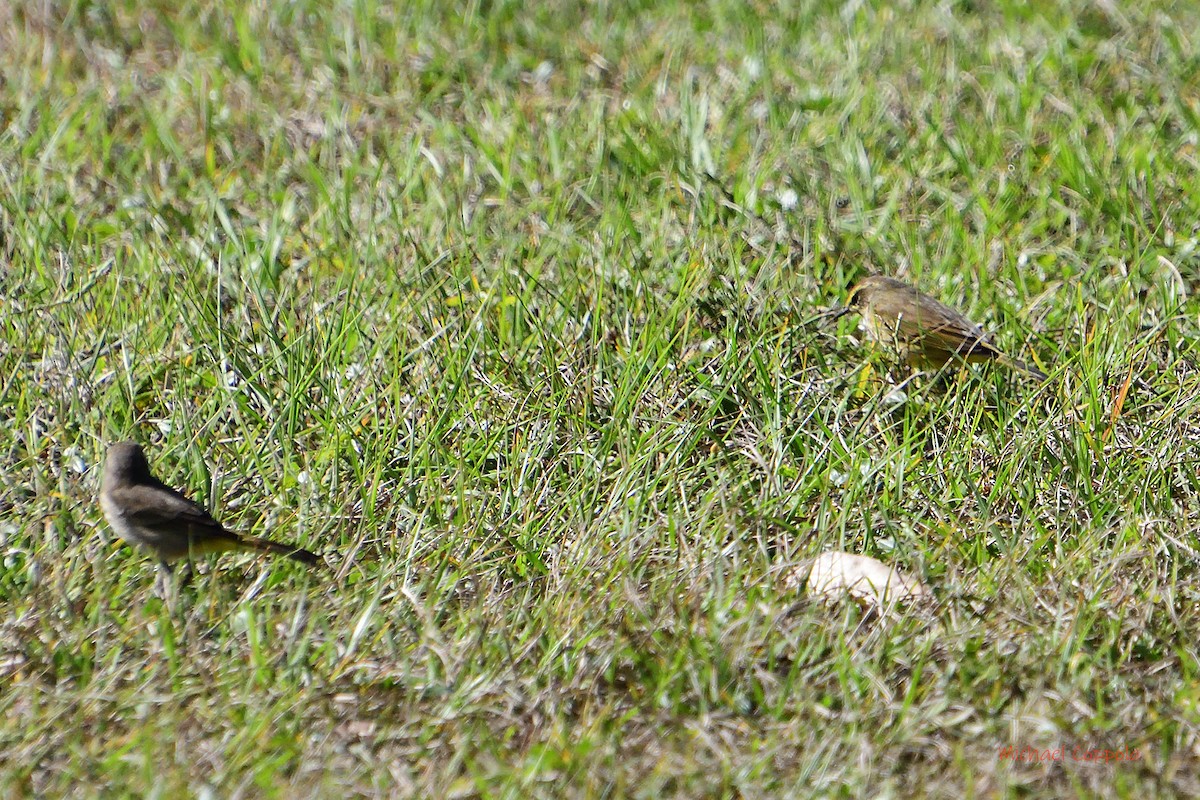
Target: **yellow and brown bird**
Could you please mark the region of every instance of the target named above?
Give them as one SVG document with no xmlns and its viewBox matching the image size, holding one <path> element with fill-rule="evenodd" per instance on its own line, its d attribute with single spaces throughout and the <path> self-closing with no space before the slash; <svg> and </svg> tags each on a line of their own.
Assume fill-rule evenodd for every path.
<svg viewBox="0 0 1200 800">
<path fill-rule="evenodd" d="M 894 347 L 910 365 L 940 368 L 955 359 L 976 362 L 993 361 L 1024 372 L 1040 381 L 1046 381 L 1047 375 L 1032 365 L 1007 356 L 995 346 L 993 336 L 960 312 L 895 278 L 875 275 L 862 279 L 852 288 L 847 303 L 847 312 L 856 309 L 860 311 L 870 338 L 885 345 Z"/>
<path fill-rule="evenodd" d="M 108 521 L 117 534 L 127 543 L 153 552 L 168 572 L 172 562 L 193 556 L 226 551 L 255 551 L 283 555 L 311 566 L 323 565 L 321 558 L 308 550 L 230 531 L 212 517 L 206 509 L 160 481 L 152 475 L 142 447 L 134 442 L 123 442 L 111 446 L 108 451 L 101 485 L 100 504 Z"/>
</svg>

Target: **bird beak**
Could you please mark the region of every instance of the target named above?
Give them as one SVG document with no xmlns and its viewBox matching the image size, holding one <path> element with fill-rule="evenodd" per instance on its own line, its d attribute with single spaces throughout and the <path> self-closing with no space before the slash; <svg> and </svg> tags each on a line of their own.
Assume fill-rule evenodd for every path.
<svg viewBox="0 0 1200 800">
<path fill-rule="evenodd" d="M 835 306 L 829 309 L 828 313 L 830 316 L 831 320 L 835 321 L 848 314 L 852 313 L 854 309 L 850 306 L 844 305 L 842 306 Z"/>
<path fill-rule="evenodd" d="M 809 320 L 809 324 L 815 323 L 817 327 L 822 329 L 829 325 L 836 323 L 842 317 L 855 310 L 849 307 L 840 305 L 835 305 L 822 310 Z"/>
</svg>

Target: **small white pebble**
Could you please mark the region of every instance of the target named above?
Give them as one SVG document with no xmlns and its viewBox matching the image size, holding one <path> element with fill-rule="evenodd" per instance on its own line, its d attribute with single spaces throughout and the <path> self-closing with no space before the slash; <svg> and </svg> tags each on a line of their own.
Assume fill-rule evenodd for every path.
<svg viewBox="0 0 1200 800">
<path fill-rule="evenodd" d="M 77 474 L 84 474 L 87 470 L 87 464 L 85 460 L 77 447 L 71 446 L 64 451 L 64 463 L 68 469 Z"/>
<path fill-rule="evenodd" d="M 252 619 L 251 613 L 244 609 L 231 616 L 231 627 L 237 634 L 245 633 L 249 630 L 249 626 Z"/>
</svg>

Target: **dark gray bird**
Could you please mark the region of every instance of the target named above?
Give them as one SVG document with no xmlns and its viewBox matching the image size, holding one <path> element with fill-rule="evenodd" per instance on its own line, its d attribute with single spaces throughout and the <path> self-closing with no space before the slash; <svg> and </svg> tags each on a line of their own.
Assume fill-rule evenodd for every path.
<svg viewBox="0 0 1200 800">
<path fill-rule="evenodd" d="M 141 446 L 133 442 L 122 442 L 109 447 L 102 479 L 100 503 L 109 524 L 125 542 L 153 552 L 168 572 L 172 562 L 193 556 L 235 550 L 264 552 L 286 556 L 311 566 L 324 565 L 321 558 L 310 551 L 262 538 L 247 536 L 228 530 L 212 517 L 206 509 L 153 477 Z"/>
</svg>

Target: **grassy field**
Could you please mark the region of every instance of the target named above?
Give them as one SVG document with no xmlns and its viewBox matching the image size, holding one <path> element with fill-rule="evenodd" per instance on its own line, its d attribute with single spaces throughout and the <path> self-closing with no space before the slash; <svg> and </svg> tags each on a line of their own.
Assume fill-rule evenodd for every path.
<svg viewBox="0 0 1200 800">
<path fill-rule="evenodd" d="M 1200 794 L 1200 300 L 1200 3 L 801 3 L 671 2 L 388 4 L 379 2 L 161 3 L 17 0 L 0 11 L 0 796 L 185 797 L 1165 797 Z M 117 541 L 95 501 L 104 450 L 125 437 L 142 441 L 157 472 L 236 528 L 323 552 L 330 574 L 248 555 L 204 559 L 172 608 L 155 594 L 155 562 Z M 986 365 L 915 379 L 830 310 L 870 270 L 901 276 L 993 328 L 1002 347 L 1054 374 L 1045 387 Z M 884 620 L 797 593 L 788 572 L 830 548 L 870 555 L 919 576 L 937 600 Z M 1095 749 L 1133 756 L 1110 764 L 1082 759 Z"/>
</svg>

